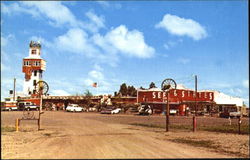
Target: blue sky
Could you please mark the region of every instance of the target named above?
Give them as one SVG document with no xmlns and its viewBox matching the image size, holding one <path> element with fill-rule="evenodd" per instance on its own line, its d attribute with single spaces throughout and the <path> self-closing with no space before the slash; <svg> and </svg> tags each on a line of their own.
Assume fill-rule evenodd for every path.
<svg viewBox="0 0 250 160">
<path fill-rule="evenodd" d="M 87 88 L 94 94 L 110 93 L 119 90 L 119 86 L 124 82 L 137 88 L 141 86 L 147 88 L 151 82 L 155 82 L 158 87 L 165 78 L 173 78 L 178 84 L 182 84 L 189 88 L 194 88 L 194 75 L 198 75 L 198 90 L 211 89 L 220 91 L 232 96 L 237 96 L 243 98 L 245 103 L 249 104 L 248 87 L 249 89 L 248 60 L 248 1 L 240 1 L 148 1 L 87 1 L 73 2 L 47 1 L 1 2 L 1 98 L 6 97 L 9 90 L 13 88 L 13 78 L 17 77 L 17 91 L 22 91 L 24 76 L 22 72 L 22 58 L 28 56 L 29 42 L 33 40 L 40 41 L 42 45 L 42 56 L 47 62 L 47 68 L 42 77 L 50 85 L 50 95 L 60 95 L 83 94 Z M 97 82 L 99 87 L 95 88 L 91 87 L 92 82 Z"/>
</svg>

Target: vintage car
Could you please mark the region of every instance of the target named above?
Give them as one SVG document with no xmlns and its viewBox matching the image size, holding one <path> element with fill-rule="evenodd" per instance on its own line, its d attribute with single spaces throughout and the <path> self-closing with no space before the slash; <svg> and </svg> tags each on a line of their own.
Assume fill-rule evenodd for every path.
<svg viewBox="0 0 250 160">
<path fill-rule="evenodd" d="M 100 113 L 103 114 L 111 114 L 111 112 L 116 108 L 112 106 L 106 106 L 108 107 L 102 108 Z"/>
<path fill-rule="evenodd" d="M 18 105 L 19 110 L 39 110 L 39 106 L 38 106 L 31 102 L 19 102 Z"/>
<path fill-rule="evenodd" d="M 117 114 L 121 112 L 121 108 L 117 108 L 113 110 L 112 109 L 111 114 Z"/>
<path fill-rule="evenodd" d="M 146 104 L 144 106 L 144 104 L 140 106 L 139 109 L 139 115 L 151 115 L 152 114 L 152 110 L 150 105 Z"/>
<path fill-rule="evenodd" d="M 77 104 L 70 104 L 66 107 L 66 111 L 69 112 L 82 112 L 85 110 Z"/>
</svg>

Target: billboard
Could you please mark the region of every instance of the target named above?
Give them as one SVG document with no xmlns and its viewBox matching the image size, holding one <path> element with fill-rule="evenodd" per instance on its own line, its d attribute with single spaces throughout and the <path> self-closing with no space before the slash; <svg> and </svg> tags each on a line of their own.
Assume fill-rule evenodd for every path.
<svg viewBox="0 0 250 160">
<path fill-rule="evenodd" d="M 195 91 L 191 90 L 173 89 L 169 91 L 169 101 L 174 102 L 180 103 L 183 102 L 191 102 L 196 100 L 198 101 L 209 102 L 213 102 L 214 100 L 214 93 L 205 91 L 206 92 L 197 92 L 197 98 L 195 98 Z M 166 102 L 167 100 L 167 93 L 162 91 L 154 91 L 140 90 L 142 91 L 138 91 L 138 102 Z"/>
</svg>

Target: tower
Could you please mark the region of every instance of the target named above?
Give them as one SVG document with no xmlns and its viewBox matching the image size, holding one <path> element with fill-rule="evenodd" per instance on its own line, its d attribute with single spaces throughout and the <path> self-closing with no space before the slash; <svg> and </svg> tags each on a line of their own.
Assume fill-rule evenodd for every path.
<svg viewBox="0 0 250 160">
<path fill-rule="evenodd" d="M 25 73 L 25 77 L 24 81 L 23 92 L 25 95 L 32 95 L 36 94 L 35 86 L 38 81 L 42 80 L 42 74 L 44 70 L 45 72 L 46 66 L 46 61 L 44 60 L 40 57 L 41 53 L 41 45 L 39 42 L 31 41 L 29 45 L 29 56 L 23 59 L 22 72 Z"/>
</svg>

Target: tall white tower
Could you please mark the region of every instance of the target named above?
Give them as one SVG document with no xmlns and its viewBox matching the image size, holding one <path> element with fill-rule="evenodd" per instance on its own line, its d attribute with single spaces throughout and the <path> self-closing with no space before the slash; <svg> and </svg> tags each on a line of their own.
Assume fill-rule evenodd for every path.
<svg viewBox="0 0 250 160">
<path fill-rule="evenodd" d="M 46 69 L 46 61 L 44 60 L 40 57 L 41 53 L 41 44 L 38 42 L 31 41 L 29 46 L 30 46 L 29 52 L 29 56 L 24 58 L 23 61 L 22 72 L 25 73 L 25 78 L 23 88 L 23 92 L 25 95 L 29 95 L 31 96 L 36 94 L 35 85 L 38 81 L 42 80 L 42 74 Z"/>
</svg>

